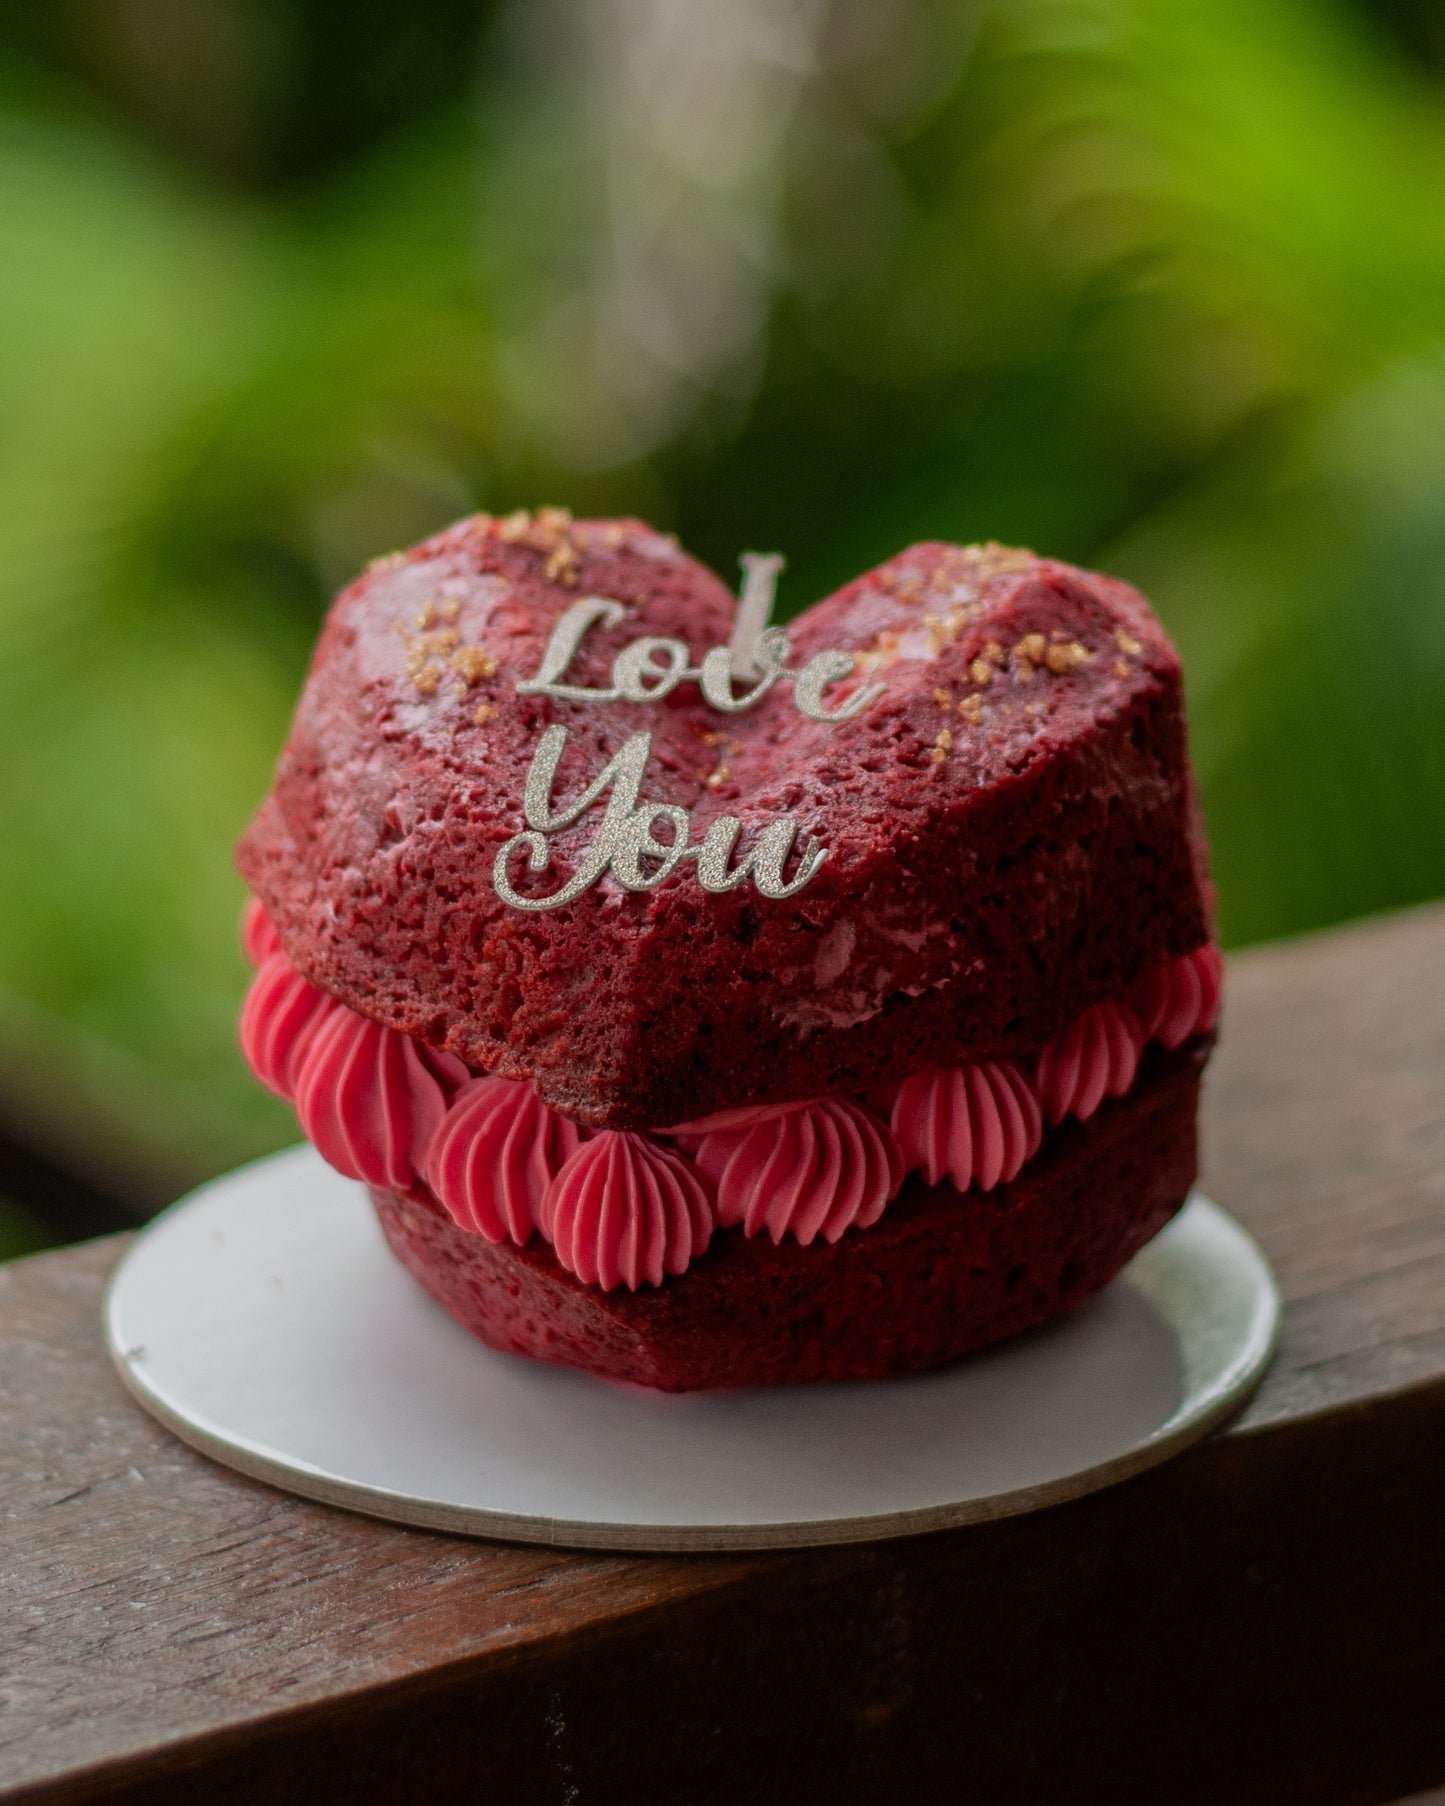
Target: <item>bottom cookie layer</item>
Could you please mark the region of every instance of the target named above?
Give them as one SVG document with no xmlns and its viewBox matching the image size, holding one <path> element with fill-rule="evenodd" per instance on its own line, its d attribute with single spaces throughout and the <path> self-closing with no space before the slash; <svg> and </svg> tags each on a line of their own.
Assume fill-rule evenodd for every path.
<svg viewBox="0 0 1445 1806">
<path fill-rule="evenodd" d="M 491 1347 L 662 1390 L 681 1391 L 882 1377 L 924 1370 L 1021 1331 L 1077 1306 L 1104 1286 L 1183 1204 L 1196 1177 L 1196 1102 L 1210 1039 L 1202 1037 L 1173 1054 L 1151 1049 L 1128 1096 L 1105 1104 L 1090 1120 L 1051 1130 L 1039 1155 L 1013 1182 L 987 1194 L 925 1184 L 914 1174 L 877 1224 L 831 1245 L 745 1239 L 738 1228 L 718 1232 L 704 1257 L 661 1287 L 604 1292 L 569 1275 L 539 1239 L 522 1248 L 465 1233 L 436 1203 L 372 1188 L 373 1200 L 392 1251 L 450 1313 Z"/>
</svg>

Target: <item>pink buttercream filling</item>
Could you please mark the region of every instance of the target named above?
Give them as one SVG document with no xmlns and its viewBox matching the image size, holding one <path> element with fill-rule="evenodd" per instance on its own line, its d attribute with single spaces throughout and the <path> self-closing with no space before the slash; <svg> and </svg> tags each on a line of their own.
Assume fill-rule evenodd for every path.
<svg viewBox="0 0 1445 1806">
<path fill-rule="evenodd" d="M 242 913 L 240 935 L 243 951 L 253 967 L 260 967 L 271 954 L 280 952 L 281 944 L 276 931 L 259 899 L 253 896 L 248 899 Z"/>
<path fill-rule="evenodd" d="M 608 1290 L 623 1284 L 634 1291 L 643 1283 L 660 1286 L 667 1275 L 680 1275 L 707 1247 L 717 1218 L 711 1189 L 685 1156 L 642 1133 L 604 1131 L 581 1144 L 559 1172 L 542 1199 L 538 1225 L 563 1267 L 580 1279 Z"/>
<path fill-rule="evenodd" d="M 927 1184 L 936 1186 L 946 1175 L 958 1190 L 990 1190 L 1013 1179 L 1038 1150 L 1042 1137 L 1042 1117 L 1038 1098 L 1023 1071 L 1011 1062 L 982 1062 L 959 1068 L 935 1068 L 913 1075 L 898 1088 L 890 1109 L 890 1121 L 909 1170 L 922 1170 Z"/>
<path fill-rule="evenodd" d="M 871 1110 L 841 1096 L 813 1102 L 781 1115 L 763 1116 L 750 1125 L 716 1129 L 702 1136 L 691 1157 L 717 1188 L 717 1221 L 724 1226 L 740 1225 L 749 1238 L 765 1229 L 776 1245 L 787 1233 L 804 1246 L 819 1236 L 835 1243 L 848 1228 L 865 1228 L 876 1222 L 900 1187 L 906 1170 L 900 1149 L 890 1129 Z"/>
<path fill-rule="evenodd" d="M 294 1103 L 303 1132 L 333 1167 L 350 1177 L 387 1189 L 408 1190 L 417 1182 L 425 1153 L 445 1120 L 453 1094 L 471 1076 L 460 1061 L 345 1008 L 336 1007 L 308 1040 L 296 1067 Z"/>
<path fill-rule="evenodd" d="M 522 1246 L 541 1225 L 543 1204 L 554 1181 L 581 1145 L 582 1133 L 574 1123 L 547 1107 L 529 1087 L 493 1076 L 470 1079 L 460 1090 L 427 1151 L 424 1176 L 429 1187 L 461 1227 L 497 1243 L 507 1239 Z"/>
<path fill-rule="evenodd" d="M 586 1131 L 551 1109 L 526 1084 L 472 1073 L 455 1057 L 360 1015 L 312 985 L 289 965 L 260 903 L 252 900 L 243 919 L 242 944 L 258 969 L 241 1013 L 240 1038 L 246 1058 L 262 1083 L 294 1103 L 307 1139 L 341 1172 L 379 1187 L 406 1192 L 423 1183 L 463 1229 L 495 1242 L 543 1236 L 567 1271 L 604 1289 L 662 1284 L 705 1251 L 715 1225 L 807 1244 L 875 1224 L 911 1172 L 983 1192 L 1010 1181 L 1038 1151 L 1045 1131 L 1071 1115 L 1082 1121 L 1132 1086 L 1147 1041 L 1172 1049 L 1216 1025 L 1223 963 L 1212 943 L 1161 965 L 1136 982 L 1125 999 L 1091 1005 L 1040 1052 L 1030 1073 L 1010 1060 L 926 1070 L 867 1094 L 735 1108 L 652 1134 Z"/>
<path fill-rule="evenodd" d="M 1068 1114 L 1087 1121 L 1106 1097 L 1122 1097 L 1133 1084 L 1146 1041 L 1141 1026 L 1126 1006 L 1110 1000 L 1088 1007 L 1041 1051 L 1035 1067 L 1034 1083 L 1049 1127 L 1057 1126 Z"/>
</svg>

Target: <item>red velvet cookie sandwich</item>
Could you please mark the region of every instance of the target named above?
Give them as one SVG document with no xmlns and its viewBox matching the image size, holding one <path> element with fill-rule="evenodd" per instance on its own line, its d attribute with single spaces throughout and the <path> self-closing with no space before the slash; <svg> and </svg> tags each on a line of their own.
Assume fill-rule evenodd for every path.
<svg viewBox="0 0 1445 1806">
<path fill-rule="evenodd" d="M 776 561 L 751 559 L 741 601 L 672 543 L 638 522 L 583 522 L 547 511 L 467 521 L 369 570 L 332 608 L 273 787 L 237 856 L 255 896 L 245 927 L 257 973 L 242 1016 L 242 1044 L 259 1077 L 295 1103 L 304 1132 L 333 1165 L 368 1184 L 391 1248 L 445 1307 L 493 1346 L 668 1390 L 876 1376 L 926 1368 L 1069 1309 L 1103 1286 L 1183 1202 L 1194 1179 L 1196 1098 L 1220 998 L 1204 847 L 1188 768 L 1178 660 L 1146 602 L 1125 584 L 1007 548 L 919 544 L 779 629 L 766 626 Z"/>
</svg>

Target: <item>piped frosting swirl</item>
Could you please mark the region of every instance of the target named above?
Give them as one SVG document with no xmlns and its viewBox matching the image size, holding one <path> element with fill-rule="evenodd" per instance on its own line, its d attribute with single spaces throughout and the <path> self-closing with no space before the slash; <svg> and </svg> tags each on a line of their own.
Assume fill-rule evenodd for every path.
<svg viewBox="0 0 1445 1806">
<path fill-rule="evenodd" d="M 609 1291 L 623 1284 L 633 1292 L 643 1284 L 661 1286 L 666 1275 L 679 1275 L 708 1247 L 714 1222 L 712 1199 L 697 1169 L 680 1154 L 638 1133 L 606 1130 L 578 1147 L 548 1187 L 539 1212 L 539 1225 L 563 1267 L 583 1281 Z"/>
<path fill-rule="evenodd" d="M 1212 941 L 1184 956 L 1168 961 L 1145 974 L 1131 990 L 1129 1002 L 1145 1037 L 1171 1050 L 1183 1044 L 1191 1035 L 1211 1031 L 1217 1023 L 1222 990 L 1223 968 L 1220 950 Z"/>
<path fill-rule="evenodd" d="M 345 1007 L 302 977 L 278 950 L 264 959 L 249 988 L 240 1016 L 239 1037 L 243 1053 L 256 1076 L 271 1090 L 289 1102 L 294 1098 L 300 1062 L 322 1022 Z"/>
<path fill-rule="evenodd" d="M 332 1166 L 348 1176 L 382 1188 L 405 1191 L 413 1187 L 430 1143 L 445 1116 L 452 1091 L 470 1076 L 461 1061 L 337 1004 L 308 1041 L 297 1065 L 294 1102 L 303 1132 Z"/>
<path fill-rule="evenodd" d="M 252 966 L 258 968 L 272 955 L 281 951 L 281 943 L 278 935 L 259 899 L 253 896 L 248 899 L 242 914 L 240 930 L 241 945 L 246 958 Z"/>
<path fill-rule="evenodd" d="M 986 1192 L 1012 1179 L 1040 1147 L 1043 1127 L 1039 1099 L 1025 1074 L 1011 1062 L 982 1062 L 959 1068 L 934 1068 L 911 1076 L 898 1088 L 891 1105 L 890 1124 L 910 1170 L 921 1168 L 928 1185 L 937 1185 L 946 1175 L 959 1191 L 975 1187 Z"/>
<path fill-rule="evenodd" d="M 469 1079 L 457 1093 L 428 1150 L 425 1166 L 426 1183 L 460 1227 L 496 1243 L 507 1240 L 523 1246 L 538 1225 L 538 1213 L 548 1188 L 582 1141 L 577 1125 L 548 1107 L 529 1086 L 497 1077 Z"/>
<path fill-rule="evenodd" d="M 850 1228 L 865 1228 L 876 1222 L 901 1185 L 905 1169 L 894 1135 L 872 1112 L 841 1096 L 805 1104 L 748 1126 L 713 1130 L 702 1138 L 694 1154 L 695 1164 L 717 1184 L 718 1222 L 725 1226 L 739 1224 L 748 1238 L 766 1230 L 776 1245 L 788 1234 L 805 1247 L 819 1236 L 834 1243 Z"/>
<path fill-rule="evenodd" d="M 1043 1048 L 1036 1067 L 1035 1082 L 1048 1125 L 1057 1126 L 1068 1114 L 1087 1121 L 1106 1097 L 1122 1097 L 1133 1084 L 1146 1039 L 1133 1013 L 1119 1003 L 1107 1001 L 1089 1007 Z"/>
</svg>

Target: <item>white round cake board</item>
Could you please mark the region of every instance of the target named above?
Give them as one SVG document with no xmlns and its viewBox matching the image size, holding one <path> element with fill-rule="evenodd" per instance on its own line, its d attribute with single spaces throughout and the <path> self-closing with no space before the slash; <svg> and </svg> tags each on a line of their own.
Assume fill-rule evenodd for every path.
<svg viewBox="0 0 1445 1806">
<path fill-rule="evenodd" d="M 447 1315 L 390 1255 L 363 1189 L 333 1173 L 308 1146 L 268 1158 L 199 1189 L 149 1226 L 120 1263 L 106 1298 L 106 1336 L 121 1376 L 140 1402 L 187 1443 L 242 1472 L 311 1498 L 390 1520 L 465 1534 L 582 1548 L 670 1551 L 787 1547 L 884 1538 L 1033 1510 L 1115 1482 L 1176 1452 L 1235 1410 L 1257 1385 L 1273 1349 L 1280 1304 L 1260 1250 L 1230 1217 L 1198 1195 L 1102 1295 L 1070 1317 L 929 1374 L 884 1381 L 685 1395 L 655 1394 L 489 1350 Z"/>
</svg>

